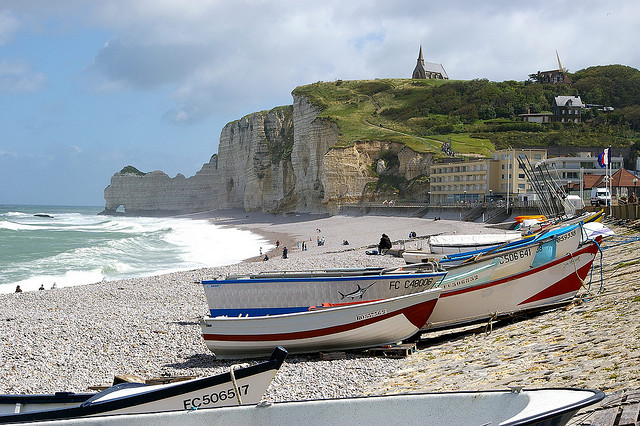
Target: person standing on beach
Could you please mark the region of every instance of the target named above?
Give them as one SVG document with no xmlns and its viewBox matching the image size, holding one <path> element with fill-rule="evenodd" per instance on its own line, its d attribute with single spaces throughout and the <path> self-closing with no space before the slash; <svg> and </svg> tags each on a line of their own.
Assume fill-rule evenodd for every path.
<svg viewBox="0 0 640 426">
<path fill-rule="evenodd" d="M 283 247 L 283 252 L 282 257 L 283 259 L 287 259 L 288 250 L 287 247 Z"/>
<path fill-rule="evenodd" d="M 279 240 L 277 240 L 276 243 L 276 248 L 278 248 L 280 244 Z"/>
</svg>

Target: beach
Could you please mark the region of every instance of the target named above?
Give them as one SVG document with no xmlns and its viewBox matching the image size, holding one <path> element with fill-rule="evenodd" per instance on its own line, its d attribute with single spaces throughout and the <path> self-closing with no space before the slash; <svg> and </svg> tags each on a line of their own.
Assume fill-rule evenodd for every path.
<svg viewBox="0 0 640 426">
<path fill-rule="evenodd" d="M 113 281 L 49 290 L 0 295 L 3 373 L 0 393 L 49 393 L 59 391 L 86 392 L 90 385 L 109 385 L 117 374 L 131 374 L 146 378 L 165 376 L 204 376 L 222 372 L 238 362 L 216 360 L 202 340 L 198 319 L 208 312 L 201 281 L 223 275 L 275 270 L 402 265 L 401 257 L 367 255 L 365 251 L 373 249 L 384 232 L 400 247 L 412 230 L 418 237 L 436 234 L 499 233 L 504 231 L 477 224 L 456 221 L 384 216 L 279 216 L 239 212 L 210 212 L 212 222 L 247 229 L 281 245 L 271 250 L 267 262 L 257 252 L 248 261 L 224 267 L 200 269 L 151 277 Z M 345 359 L 322 361 L 317 354 L 289 357 L 266 394 L 269 401 L 339 397 L 404 392 L 503 389 L 513 384 L 528 387 L 584 387 L 600 389 L 608 393 L 640 388 L 640 289 L 637 282 L 640 269 L 636 255 L 640 242 L 632 242 L 603 250 L 602 269 L 598 255 L 590 290 L 574 304 L 524 319 L 504 321 L 445 332 L 426 333 L 418 344 L 418 351 L 403 359 L 369 357 L 364 351 L 347 351 Z M 290 250 L 287 260 L 280 257 L 282 245 Z M 600 288 L 600 269 L 604 276 L 601 294 L 595 294 Z M 627 228 L 613 228 L 620 234 L 628 232 Z M 324 245 L 317 246 L 318 238 L 324 238 Z M 308 250 L 301 250 L 303 240 Z"/>
</svg>

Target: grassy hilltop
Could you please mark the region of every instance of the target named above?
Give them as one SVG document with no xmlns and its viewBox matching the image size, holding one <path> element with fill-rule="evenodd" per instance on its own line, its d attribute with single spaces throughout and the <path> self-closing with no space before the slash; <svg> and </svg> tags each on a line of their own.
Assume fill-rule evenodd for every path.
<svg viewBox="0 0 640 426">
<path fill-rule="evenodd" d="M 509 147 L 582 146 L 631 146 L 640 141 L 640 71 L 620 64 L 601 67 L 592 67 L 570 75 L 573 85 L 546 85 L 528 82 L 475 80 L 470 81 L 394 79 L 351 81 L 320 82 L 296 88 L 292 94 L 302 95 L 322 111 L 320 115 L 335 122 L 340 130 L 338 146 L 349 146 L 356 141 L 382 140 L 400 142 L 419 152 L 433 152 L 439 155 L 443 141 L 451 141 L 452 147 L 457 153 L 487 155 L 493 150 Z M 594 103 L 615 108 L 613 112 L 604 113 L 595 109 L 583 110 L 583 124 L 548 124 L 526 123 L 519 119 L 518 114 L 529 112 L 550 112 L 553 98 L 558 95 L 580 95 L 584 103 Z"/>
</svg>

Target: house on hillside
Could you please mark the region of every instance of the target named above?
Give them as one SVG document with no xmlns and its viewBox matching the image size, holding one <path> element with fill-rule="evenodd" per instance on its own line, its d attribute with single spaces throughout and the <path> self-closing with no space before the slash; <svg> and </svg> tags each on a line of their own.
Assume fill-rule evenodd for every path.
<svg viewBox="0 0 640 426">
<path fill-rule="evenodd" d="M 422 47 L 420 46 L 419 54 L 416 67 L 415 67 L 411 78 L 414 79 L 449 79 L 449 78 L 442 64 L 438 64 L 424 61 L 422 50 Z"/>
<path fill-rule="evenodd" d="M 530 113 L 529 111 L 525 114 L 518 114 L 525 122 L 544 123 L 548 123 L 552 122 L 554 117 L 553 113 L 544 112 L 538 113 Z"/>
<path fill-rule="evenodd" d="M 558 69 L 554 70 L 544 71 L 539 71 L 535 74 L 530 74 L 529 76 L 530 80 L 536 82 L 544 84 L 571 84 L 571 82 L 567 75 L 567 70 L 562 66 L 557 50 L 556 53 L 558 64 Z"/>
<path fill-rule="evenodd" d="M 552 104 L 553 116 L 553 121 L 563 123 L 581 123 L 581 111 L 585 106 L 579 96 L 575 95 L 575 96 L 555 96 Z"/>
</svg>

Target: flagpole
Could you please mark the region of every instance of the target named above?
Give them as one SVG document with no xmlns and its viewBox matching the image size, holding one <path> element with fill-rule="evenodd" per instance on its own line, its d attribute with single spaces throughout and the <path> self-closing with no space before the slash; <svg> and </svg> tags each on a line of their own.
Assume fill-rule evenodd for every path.
<svg viewBox="0 0 640 426">
<path fill-rule="evenodd" d="M 612 216 L 612 206 L 613 198 L 612 187 L 611 158 L 611 146 L 610 146 L 607 152 L 607 161 L 609 177 L 609 192 L 610 196 L 609 207 L 609 216 Z"/>
</svg>

